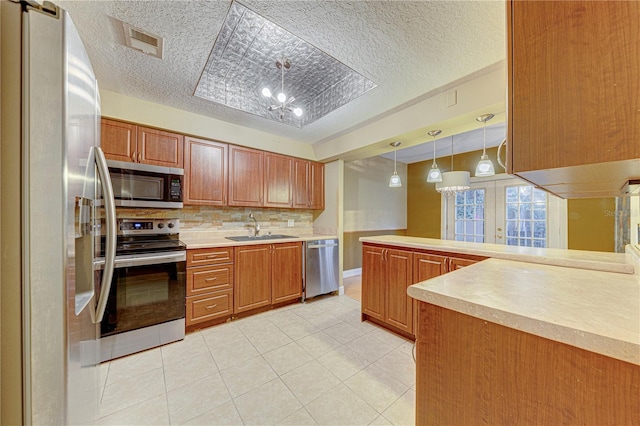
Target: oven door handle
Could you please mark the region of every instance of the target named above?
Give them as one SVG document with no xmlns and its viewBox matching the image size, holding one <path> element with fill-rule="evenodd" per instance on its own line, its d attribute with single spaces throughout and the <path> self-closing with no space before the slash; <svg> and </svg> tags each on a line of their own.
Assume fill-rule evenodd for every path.
<svg viewBox="0 0 640 426">
<path fill-rule="evenodd" d="M 108 296 L 110 292 L 115 263 L 116 245 L 117 232 L 116 225 L 116 215 L 113 190 L 105 156 L 101 148 L 96 147 L 96 154 L 95 158 L 103 193 L 105 212 L 105 229 L 106 239 L 104 269 L 102 277 L 99 297 L 97 301 L 96 312 L 93 319 L 96 324 L 102 322 L 107 302 Z"/>
<path fill-rule="evenodd" d="M 169 263 L 182 262 L 186 261 L 186 255 L 184 251 L 167 254 L 132 255 L 118 256 L 115 258 L 114 267 L 119 268 L 143 266 Z M 98 259 L 95 263 L 97 269 L 103 269 L 105 264 L 105 259 Z"/>
</svg>

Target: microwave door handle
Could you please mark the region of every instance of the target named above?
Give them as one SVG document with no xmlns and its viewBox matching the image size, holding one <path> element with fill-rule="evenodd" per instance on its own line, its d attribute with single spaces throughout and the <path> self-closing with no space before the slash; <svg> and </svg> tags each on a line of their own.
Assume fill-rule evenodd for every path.
<svg viewBox="0 0 640 426">
<path fill-rule="evenodd" d="M 116 215 L 113 188 L 111 182 L 105 156 L 101 148 L 96 147 L 96 163 L 104 196 L 106 237 L 105 254 L 105 263 L 102 277 L 99 297 L 97 302 L 96 313 L 94 320 L 96 324 L 102 322 L 111 285 L 115 262 L 116 244 Z"/>
</svg>

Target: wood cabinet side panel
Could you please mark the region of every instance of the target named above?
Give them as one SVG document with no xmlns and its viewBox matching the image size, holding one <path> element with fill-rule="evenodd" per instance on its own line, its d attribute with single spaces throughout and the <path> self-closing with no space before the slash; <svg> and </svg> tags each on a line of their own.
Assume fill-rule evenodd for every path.
<svg viewBox="0 0 640 426">
<path fill-rule="evenodd" d="M 233 206 L 262 206 L 263 202 L 263 194 L 264 188 L 263 181 L 264 177 L 263 168 L 263 160 L 264 152 L 257 150 L 235 146 L 231 146 L 229 150 L 229 198 L 228 205 Z"/>
<path fill-rule="evenodd" d="M 136 151 L 137 137 L 137 126 L 133 124 L 102 118 L 101 123 L 101 147 L 107 159 L 126 162 L 132 162 L 136 161 L 134 155 Z"/>
<path fill-rule="evenodd" d="M 184 152 L 184 136 L 180 134 L 149 128 L 139 126 L 137 135 L 138 139 L 137 147 L 138 149 L 138 162 L 140 163 L 156 165 L 168 167 L 181 168 L 185 167 L 183 158 Z"/>
<path fill-rule="evenodd" d="M 384 321 L 385 313 L 385 299 L 387 275 L 387 267 L 383 257 L 385 249 L 378 247 L 363 244 L 362 271 L 362 283 L 361 287 L 362 297 L 362 313 L 368 315 L 381 321 Z"/>
<path fill-rule="evenodd" d="M 271 279 L 272 299 L 272 304 L 280 303 L 284 301 L 296 299 L 302 297 L 302 243 L 299 242 L 295 243 L 273 244 L 272 261 L 272 275 Z"/>
<path fill-rule="evenodd" d="M 227 185 L 228 170 L 227 165 L 228 145 L 221 143 L 186 137 L 184 151 L 184 180 L 185 184 L 184 197 L 184 204 L 191 205 L 213 205 L 217 206 L 226 205 L 227 199 Z"/>
<path fill-rule="evenodd" d="M 265 153 L 264 158 L 264 201 L 263 205 L 267 207 L 273 207 L 290 208 L 293 204 L 293 158 L 281 155 L 269 153 Z"/>
<path fill-rule="evenodd" d="M 265 306 L 271 305 L 271 245 L 251 245 L 253 246 L 236 247 L 234 259 L 235 268 L 234 279 L 234 313 L 239 313 Z"/>
<path fill-rule="evenodd" d="M 417 356 L 416 424 L 590 424 L 597 425 L 640 424 L 640 366 L 618 360 L 422 302 L 420 301 Z"/>
<path fill-rule="evenodd" d="M 511 12 L 509 32 L 511 61 L 509 67 L 511 78 L 509 100 L 512 167 L 515 172 L 551 169 L 570 166 L 628 160 L 640 157 L 640 56 L 640 3 L 633 1 L 512 1 L 508 8 Z"/>
</svg>

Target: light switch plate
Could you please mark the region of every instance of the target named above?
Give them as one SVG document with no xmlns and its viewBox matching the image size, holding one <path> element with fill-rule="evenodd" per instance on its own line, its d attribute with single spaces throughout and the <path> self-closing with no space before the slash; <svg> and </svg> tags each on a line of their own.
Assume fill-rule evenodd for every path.
<svg viewBox="0 0 640 426">
<path fill-rule="evenodd" d="M 293 219 L 289 219 L 288 222 L 288 227 L 294 227 L 294 221 Z"/>
</svg>

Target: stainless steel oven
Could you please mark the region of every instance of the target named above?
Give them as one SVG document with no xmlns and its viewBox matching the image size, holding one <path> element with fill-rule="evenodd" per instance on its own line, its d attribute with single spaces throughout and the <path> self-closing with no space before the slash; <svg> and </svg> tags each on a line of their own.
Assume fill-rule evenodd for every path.
<svg viewBox="0 0 640 426">
<path fill-rule="evenodd" d="M 183 208 L 183 180 L 184 170 L 182 169 L 135 163 L 107 160 L 116 206 L 155 208 Z"/>
<path fill-rule="evenodd" d="M 179 221 L 175 219 L 118 219 L 117 224 L 118 231 L 113 276 L 100 329 L 101 361 L 105 361 L 175 341 L 183 339 L 185 331 L 186 250 L 186 245 L 179 240 Z"/>
</svg>

